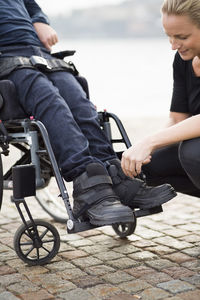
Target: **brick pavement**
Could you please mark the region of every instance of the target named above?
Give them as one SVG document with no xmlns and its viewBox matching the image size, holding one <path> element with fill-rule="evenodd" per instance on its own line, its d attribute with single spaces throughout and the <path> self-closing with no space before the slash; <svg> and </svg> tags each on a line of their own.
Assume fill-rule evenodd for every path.
<svg viewBox="0 0 200 300">
<path fill-rule="evenodd" d="M 31 199 L 27 201 L 35 218 L 41 218 L 54 223 L 61 237 L 61 246 L 58 254 L 48 265 L 30 267 L 20 260 L 13 249 L 13 235 L 21 222 L 15 207 L 9 200 L 9 191 L 4 193 L 4 201 L 0 217 L 0 300 L 15 300 L 19 299 L 28 300 L 60 299 L 75 300 L 129 300 L 133 299 L 152 300 L 162 299 L 167 300 L 200 300 L 200 203 L 199 199 L 179 194 L 176 198 L 169 203 L 165 204 L 163 213 L 138 219 L 135 233 L 126 239 L 121 239 L 116 235 L 111 227 L 105 227 L 77 234 L 70 235 L 66 233 L 66 225 L 55 223 L 40 207 L 35 200 Z"/>
</svg>

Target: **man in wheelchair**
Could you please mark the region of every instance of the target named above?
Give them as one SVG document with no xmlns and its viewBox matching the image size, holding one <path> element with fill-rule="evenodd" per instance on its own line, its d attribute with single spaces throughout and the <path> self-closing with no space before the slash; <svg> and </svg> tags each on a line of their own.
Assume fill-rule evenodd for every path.
<svg viewBox="0 0 200 300">
<path fill-rule="evenodd" d="M 74 201 L 73 212 L 76 217 L 89 220 L 91 224 L 99 226 L 133 221 L 133 208 L 148 209 L 161 205 L 173 198 L 176 194 L 172 187 L 166 184 L 156 187 L 148 187 L 142 180 L 125 176 L 121 168 L 120 162 L 110 143 L 99 126 L 98 116 L 95 108 L 76 78 L 77 72 L 74 66 L 63 61 L 62 52 L 56 59 L 51 52 L 51 48 L 58 40 L 56 32 L 50 27 L 47 17 L 41 10 L 34 0 L 1 0 L 0 5 L 0 78 L 12 81 L 16 88 L 20 108 L 24 111 L 27 116 L 34 116 L 35 120 L 40 120 L 47 129 L 53 150 L 63 177 L 67 181 L 73 181 L 73 195 Z"/>
</svg>

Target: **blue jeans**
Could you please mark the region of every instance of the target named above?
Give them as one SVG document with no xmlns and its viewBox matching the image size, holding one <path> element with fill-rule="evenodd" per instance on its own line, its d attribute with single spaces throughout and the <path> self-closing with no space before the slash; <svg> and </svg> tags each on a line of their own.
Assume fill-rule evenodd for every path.
<svg viewBox="0 0 200 300">
<path fill-rule="evenodd" d="M 91 101 L 87 99 L 86 95 L 82 88 L 73 75 L 64 71 L 45 73 L 32 69 L 18 69 L 11 73 L 7 78 L 15 83 L 20 103 L 29 116 L 33 116 L 38 120 L 42 121 L 48 132 L 52 147 L 65 180 L 71 181 L 85 171 L 86 165 L 92 162 L 98 162 L 102 164 L 108 160 L 116 158 L 116 155 L 112 148 L 110 143 L 102 131 L 99 125 L 97 112 Z M 5 56 L 25 56 L 38 55 L 47 58 L 51 58 L 50 54 L 39 47 L 31 46 L 22 47 L 16 46 L 2 54 Z"/>
</svg>

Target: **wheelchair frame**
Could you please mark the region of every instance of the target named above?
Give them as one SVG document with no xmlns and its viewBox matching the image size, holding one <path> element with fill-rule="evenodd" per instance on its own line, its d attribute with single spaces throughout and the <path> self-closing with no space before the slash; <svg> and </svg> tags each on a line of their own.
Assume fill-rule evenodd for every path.
<svg viewBox="0 0 200 300">
<path fill-rule="evenodd" d="M 3 175 L 1 156 L 0 157 L 0 209 L 3 193 L 3 189 L 13 190 L 12 200 L 15 204 L 23 223 L 17 230 L 14 237 L 14 247 L 17 254 L 24 262 L 30 265 L 42 265 L 47 263 L 59 252 L 60 238 L 57 229 L 51 224 L 45 221 L 38 219 L 33 219 L 32 215 L 25 200 L 26 197 L 32 196 L 36 196 L 36 189 L 42 189 L 48 185 L 50 179 L 54 176 L 59 190 L 60 196 L 63 201 L 68 215 L 67 226 L 67 232 L 71 234 L 99 227 L 91 224 L 87 221 L 81 221 L 74 217 L 69 199 L 68 192 L 63 179 L 60 173 L 49 139 L 47 131 L 43 123 L 31 117 L 28 118 L 0 121 L 0 146 L 2 149 L 1 154 L 5 155 L 9 155 L 9 146 L 12 145 L 24 153 L 20 159 Z M 119 118 L 115 114 L 104 111 L 98 113 L 99 121 L 100 126 L 112 144 L 119 143 L 124 143 L 127 149 L 131 144 L 127 134 Z M 151 209 L 145 210 L 138 209 L 134 211 L 134 222 L 126 224 L 113 224 L 112 226 L 115 232 L 122 238 L 126 237 L 134 232 L 136 225 L 136 218 L 162 212 L 162 205 Z M 110 120 L 113 119 L 120 133 L 121 138 L 113 139 Z M 26 218 L 23 211 L 25 209 Z"/>
</svg>

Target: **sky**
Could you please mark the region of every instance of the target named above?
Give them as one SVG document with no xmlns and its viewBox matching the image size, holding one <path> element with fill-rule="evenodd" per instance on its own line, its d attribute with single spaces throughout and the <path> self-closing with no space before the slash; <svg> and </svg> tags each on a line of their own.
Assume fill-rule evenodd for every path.
<svg viewBox="0 0 200 300">
<path fill-rule="evenodd" d="M 47 15 L 51 16 L 56 15 L 70 13 L 71 10 L 79 8 L 85 8 L 93 6 L 101 5 L 106 4 L 114 4 L 119 3 L 124 1 L 122 0 L 36 0 L 36 1 Z"/>
</svg>

